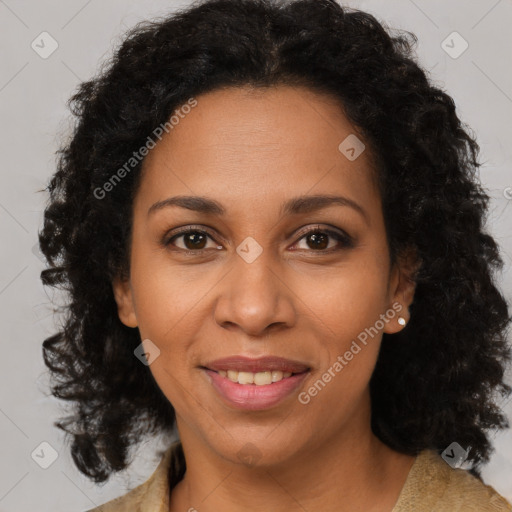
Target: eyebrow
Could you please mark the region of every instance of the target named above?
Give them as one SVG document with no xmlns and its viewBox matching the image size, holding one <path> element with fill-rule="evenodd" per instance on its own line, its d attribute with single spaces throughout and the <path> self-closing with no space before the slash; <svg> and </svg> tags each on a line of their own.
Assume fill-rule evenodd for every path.
<svg viewBox="0 0 512 512">
<path fill-rule="evenodd" d="M 328 207 L 335 204 L 349 207 L 358 212 L 365 220 L 369 225 L 369 217 L 366 211 L 358 203 L 351 199 L 343 196 L 327 195 L 304 195 L 286 201 L 281 207 L 280 216 L 294 215 L 314 212 Z M 221 216 L 227 212 L 224 208 L 218 201 L 202 196 L 175 196 L 154 203 L 148 210 L 148 216 L 157 211 L 168 207 L 175 206 L 205 214 L 209 214 Z"/>
</svg>

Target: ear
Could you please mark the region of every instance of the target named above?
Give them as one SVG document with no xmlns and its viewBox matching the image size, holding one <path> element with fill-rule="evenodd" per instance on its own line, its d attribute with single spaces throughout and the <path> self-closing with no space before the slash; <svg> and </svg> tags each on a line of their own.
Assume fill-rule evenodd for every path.
<svg viewBox="0 0 512 512">
<path fill-rule="evenodd" d="M 112 284 L 114 295 L 118 309 L 118 315 L 122 323 L 129 327 L 136 327 L 138 325 L 134 306 L 133 295 L 130 284 L 129 279 L 123 279 L 118 276 L 113 279 Z"/>
<path fill-rule="evenodd" d="M 387 322 L 383 332 L 391 334 L 398 332 L 405 327 L 398 323 L 398 318 L 402 317 L 408 324 L 410 317 L 408 309 L 413 302 L 416 285 L 415 278 L 417 272 L 421 266 L 421 261 L 417 254 L 416 250 L 412 248 L 408 248 L 399 255 L 391 272 L 389 283 L 389 291 L 390 301 L 388 308 L 398 312 L 392 320 Z"/>
</svg>

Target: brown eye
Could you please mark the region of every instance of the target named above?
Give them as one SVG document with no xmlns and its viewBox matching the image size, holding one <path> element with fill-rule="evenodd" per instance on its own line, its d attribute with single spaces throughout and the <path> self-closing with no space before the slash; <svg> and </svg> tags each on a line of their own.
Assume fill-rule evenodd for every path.
<svg viewBox="0 0 512 512">
<path fill-rule="evenodd" d="M 319 225 L 303 233 L 299 241 L 305 240 L 307 246 L 297 249 L 322 254 L 334 252 L 346 248 L 350 248 L 354 246 L 354 241 L 349 235 L 326 228 L 322 229 Z M 172 235 L 162 240 L 162 244 L 166 247 L 173 247 L 176 251 L 191 255 L 199 254 L 207 250 L 208 238 L 212 241 L 213 245 L 209 248 L 219 250 L 223 248 L 213 238 L 209 233 L 201 229 L 189 226 Z M 181 246 L 176 243 L 178 239 L 182 239 Z M 337 248 L 335 242 L 332 246 L 331 241 L 337 242 Z"/>
<path fill-rule="evenodd" d="M 330 239 L 334 239 L 342 248 L 349 248 L 354 246 L 354 243 L 351 237 L 345 234 L 329 229 L 323 229 L 320 227 L 316 227 L 306 232 L 298 241 L 305 240 L 307 245 L 306 250 L 310 249 L 314 252 L 331 252 L 331 250 L 340 250 L 340 247 L 336 248 L 336 244 L 329 247 L 329 243 Z M 303 250 L 300 247 L 299 250 Z"/>
<path fill-rule="evenodd" d="M 212 248 L 220 249 L 221 248 L 206 231 L 191 227 L 189 227 L 163 241 L 163 246 L 172 246 L 177 247 L 178 250 L 182 250 L 187 253 L 199 252 L 207 249 L 206 245 L 209 237 L 214 243 Z M 179 247 L 176 243 L 177 239 L 182 239 L 183 247 Z"/>
<path fill-rule="evenodd" d="M 190 232 L 182 235 L 184 244 L 187 249 L 193 250 L 204 249 L 205 244 L 207 235 L 199 232 Z"/>
<path fill-rule="evenodd" d="M 330 236 L 325 233 L 314 232 L 314 233 L 309 234 L 305 237 L 307 242 L 311 242 L 310 248 L 321 249 L 327 249 L 329 244 L 329 240 Z"/>
</svg>

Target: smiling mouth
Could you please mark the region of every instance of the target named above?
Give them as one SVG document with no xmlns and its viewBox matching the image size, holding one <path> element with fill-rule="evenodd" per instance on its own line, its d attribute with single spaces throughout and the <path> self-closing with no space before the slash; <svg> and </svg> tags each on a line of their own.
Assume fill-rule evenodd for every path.
<svg viewBox="0 0 512 512">
<path fill-rule="evenodd" d="M 269 386 L 281 382 L 308 372 L 310 369 L 309 365 L 299 361 L 276 356 L 266 356 L 257 358 L 253 358 L 242 355 L 235 355 L 204 363 L 203 369 L 219 376 L 222 381 L 243 385 L 252 386 Z"/>
<path fill-rule="evenodd" d="M 276 356 L 267 356 L 256 358 L 239 355 L 235 355 L 204 363 L 199 368 L 204 372 L 217 395 L 221 397 L 226 404 L 235 409 L 250 411 L 264 410 L 276 407 L 284 400 L 292 395 L 302 384 L 312 369 L 309 365 L 303 362 Z"/>
</svg>

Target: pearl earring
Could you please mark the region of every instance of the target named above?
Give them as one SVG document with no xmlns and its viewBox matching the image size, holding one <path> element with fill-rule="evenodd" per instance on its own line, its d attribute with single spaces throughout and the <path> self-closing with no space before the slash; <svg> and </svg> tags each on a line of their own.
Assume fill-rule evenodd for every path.
<svg viewBox="0 0 512 512">
<path fill-rule="evenodd" d="M 406 320 L 402 317 L 398 317 L 398 322 L 401 326 L 405 326 L 406 324 Z"/>
</svg>

